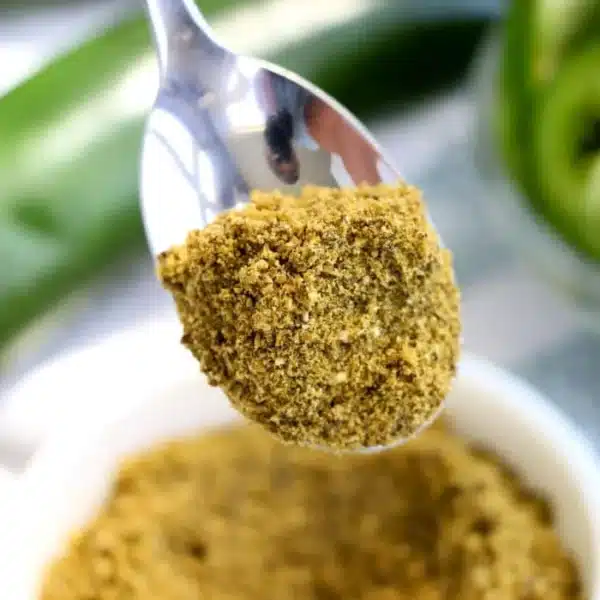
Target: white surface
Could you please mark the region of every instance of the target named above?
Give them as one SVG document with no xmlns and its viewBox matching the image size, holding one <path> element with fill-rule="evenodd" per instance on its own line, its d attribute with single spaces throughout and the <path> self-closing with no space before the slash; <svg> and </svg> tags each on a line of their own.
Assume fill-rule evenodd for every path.
<svg viewBox="0 0 600 600">
<path fill-rule="evenodd" d="M 59 431 L 55 427 L 16 485 L 14 496 L 3 505 L 0 542 L 0 579 L 4 589 L 11 589 L 11 600 L 34 600 L 44 564 L 62 548 L 71 530 L 83 524 L 100 505 L 122 456 L 177 435 L 185 435 L 238 417 L 219 390 L 208 387 L 189 354 L 177 343 L 179 327 L 171 321 L 151 324 L 112 338 L 91 350 L 57 361 L 50 370 L 35 375 L 21 389 L 21 402 L 13 402 L 25 411 L 32 407 L 30 398 L 61 397 L 64 421 Z M 574 553 L 588 587 L 587 600 L 600 600 L 600 488 L 600 468 L 596 459 L 577 431 L 537 393 L 507 374 L 467 355 L 462 362 L 455 387 L 448 401 L 448 414 L 461 433 L 503 456 L 532 487 L 541 491 L 551 499 L 557 516 L 557 529 L 567 547 Z M 23 419 L 21 429 L 31 441 L 41 430 L 41 421 L 33 432 L 30 419 Z M 119 377 L 105 377 L 105 373 L 119 373 Z M 13 411 L 13 424 L 19 421 Z"/>
</svg>

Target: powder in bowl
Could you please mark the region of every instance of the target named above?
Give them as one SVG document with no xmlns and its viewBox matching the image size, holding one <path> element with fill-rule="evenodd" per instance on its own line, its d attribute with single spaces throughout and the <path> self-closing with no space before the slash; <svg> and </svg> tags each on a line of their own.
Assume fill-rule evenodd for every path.
<svg viewBox="0 0 600 600">
<path fill-rule="evenodd" d="M 286 598 L 308 600 L 580 600 L 580 577 L 553 529 L 549 506 L 529 492 L 490 455 L 474 451 L 461 439 L 437 424 L 402 447 L 376 454 L 344 456 L 281 444 L 257 426 L 233 427 L 162 445 L 128 461 L 119 474 L 111 494 L 98 516 L 74 539 L 67 550 L 49 570 L 41 592 L 40 600 L 280 600 Z"/>
</svg>

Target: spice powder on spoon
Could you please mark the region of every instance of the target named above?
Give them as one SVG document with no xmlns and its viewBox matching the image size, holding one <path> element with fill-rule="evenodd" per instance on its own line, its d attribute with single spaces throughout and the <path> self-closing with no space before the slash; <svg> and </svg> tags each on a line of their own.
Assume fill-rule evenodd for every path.
<svg viewBox="0 0 600 600">
<path fill-rule="evenodd" d="M 159 255 L 158 274 L 164 286 L 173 294 L 184 330 L 182 342 L 195 355 L 211 384 L 221 386 L 237 410 L 287 443 L 325 447 L 338 451 L 388 445 L 411 436 L 436 415 L 452 383 L 459 353 L 460 320 L 458 291 L 454 283 L 450 252 L 440 248 L 437 236 L 427 219 L 419 190 L 401 184 L 343 189 L 306 186 L 297 198 L 277 192 L 253 192 L 249 206 L 222 214 L 204 229 L 190 232 L 185 243 Z"/>
</svg>

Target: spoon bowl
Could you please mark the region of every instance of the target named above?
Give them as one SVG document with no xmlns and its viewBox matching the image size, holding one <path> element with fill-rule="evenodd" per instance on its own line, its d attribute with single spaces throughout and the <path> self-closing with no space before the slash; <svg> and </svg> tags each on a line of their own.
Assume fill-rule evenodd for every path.
<svg viewBox="0 0 600 600">
<path fill-rule="evenodd" d="M 366 128 L 342 106 L 318 88 L 294 74 L 264 61 L 239 55 L 225 48 L 215 37 L 193 0 L 146 0 L 160 65 L 160 88 L 148 120 L 142 147 L 141 174 L 141 206 L 148 241 L 154 256 L 185 240 L 188 231 L 204 227 L 223 211 L 245 204 L 252 189 L 268 190 L 277 188 L 292 194 L 305 184 L 335 187 L 363 183 L 396 183 L 400 177 Z"/>
<path fill-rule="evenodd" d="M 233 53 L 217 40 L 193 0 L 146 0 L 159 61 L 160 88 L 148 120 L 142 148 L 141 173 L 141 207 L 148 243 L 154 256 L 184 242 L 189 231 L 203 228 L 221 212 L 246 204 L 251 190 L 279 190 L 292 195 L 304 185 L 335 187 L 397 183 L 401 178 L 369 132 L 350 112 L 321 90 L 294 74 L 267 62 Z M 382 447 L 365 448 L 364 452 L 379 451 Z M 438 416 L 439 410 L 423 428 Z"/>
</svg>

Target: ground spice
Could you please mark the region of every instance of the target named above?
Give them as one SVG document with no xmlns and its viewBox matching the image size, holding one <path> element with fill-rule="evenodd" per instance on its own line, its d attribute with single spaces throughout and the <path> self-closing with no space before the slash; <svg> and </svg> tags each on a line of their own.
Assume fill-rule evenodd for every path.
<svg viewBox="0 0 600 600">
<path fill-rule="evenodd" d="M 411 435 L 435 415 L 448 392 L 458 362 L 460 329 L 458 292 L 454 284 L 450 253 L 439 248 L 437 236 L 428 222 L 418 189 L 402 184 L 395 187 L 383 186 L 340 189 L 305 187 L 298 199 L 278 193 L 253 193 L 250 206 L 224 214 L 203 230 L 190 232 L 185 244 L 159 256 L 159 277 L 175 299 L 184 330 L 183 343 L 190 349 L 213 385 L 220 385 L 238 410 L 286 442 L 344 450 L 388 444 Z"/>
<path fill-rule="evenodd" d="M 341 457 L 315 450 L 282 445 L 254 425 L 212 432 L 190 440 L 173 442 L 126 463 L 101 514 L 73 541 L 67 553 L 49 570 L 40 600 L 358 600 L 564 600 L 581 598 L 578 575 L 553 530 L 547 505 L 525 491 L 517 480 L 487 455 L 471 451 L 463 441 L 436 425 L 402 447 L 382 453 Z"/>
</svg>

